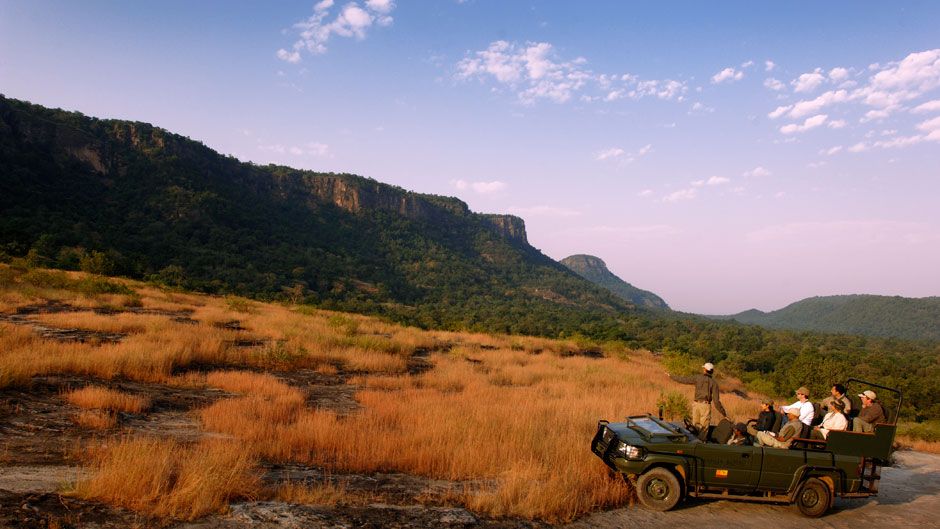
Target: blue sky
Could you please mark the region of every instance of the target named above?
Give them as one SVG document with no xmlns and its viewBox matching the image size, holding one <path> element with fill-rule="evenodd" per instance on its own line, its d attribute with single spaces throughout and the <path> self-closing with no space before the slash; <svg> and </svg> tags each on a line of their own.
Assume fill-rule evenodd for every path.
<svg viewBox="0 0 940 529">
<path fill-rule="evenodd" d="M 623 279 L 661 295 L 676 309 L 707 313 L 729 313 L 753 307 L 768 310 L 811 295 L 866 293 L 912 296 L 940 295 L 940 51 L 940 3 L 804 2 L 777 8 L 751 2 L 669 4 L 451 1 L 251 2 L 0 2 L 0 93 L 92 115 L 152 122 L 245 160 L 360 174 L 420 192 L 459 196 L 477 211 L 514 213 L 526 219 L 530 243 L 557 259 L 576 252 L 599 255 Z"/>
</svg>

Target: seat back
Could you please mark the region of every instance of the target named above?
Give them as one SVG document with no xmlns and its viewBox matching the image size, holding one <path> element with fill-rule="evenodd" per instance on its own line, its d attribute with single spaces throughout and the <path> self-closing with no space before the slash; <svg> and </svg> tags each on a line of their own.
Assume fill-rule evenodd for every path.
<svg viewBox="0 0 940 529">
<path fill-rule="evenodd" d="M 775 434 L 779 433 L 783 423 L 783 414 L 779 412 L 775 412 L 775 419 L 772 428 L 772 432 Z"/>
</svg>

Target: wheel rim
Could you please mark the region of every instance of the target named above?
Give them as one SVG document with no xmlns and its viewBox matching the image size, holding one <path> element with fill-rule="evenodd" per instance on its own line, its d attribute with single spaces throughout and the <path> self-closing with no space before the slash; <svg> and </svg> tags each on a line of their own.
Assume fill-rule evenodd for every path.
<svg viewBox="0 0 940 529">
<path fill-rule="evenodd" d="M 814 507 L 818 504 L 820 499 L 818 493 L 814 489 L 808 488 L 802 492 L 801 497 L 801 502 L 805 507 L 810 508 Z"/>
<path fill-rule="evenodd" d="M 648 495 L 655 500 L 664 500 L 669 494 L 669 485 L 664 480 L 656 478 L 650 481 L 646 488 Z"/>
</svg>

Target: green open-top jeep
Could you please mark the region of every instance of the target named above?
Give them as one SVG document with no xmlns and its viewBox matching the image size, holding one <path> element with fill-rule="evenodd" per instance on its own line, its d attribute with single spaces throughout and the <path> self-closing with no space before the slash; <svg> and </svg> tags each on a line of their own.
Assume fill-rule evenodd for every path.
<svg viewBox="0 0 940 529">
<path fill-rule="evenodd" d="M 795 503 L 804 515 L 817 518 L 827 512 L 835 498 L 863 498 L 877 494 L 880 468 L 888 463 L 896 431 L 896 421 L 901 404 L 901 393 L 897 390 L 851 378 L 846 384 L 855 383 L 892 392 L 897 401 L 888 423 L 876 425 L 873 433 L 846 431 L 830 431 L 826 441 L 795 438 L 788 450 L 763 446 L 741 446 L 703 442 L 687 427 L 648 415 L 628 417 L 625 422 L 616 423 L 600 420 L 591 448 L 610 468 L 634 483 L 639 501 L 648 508 L 664 511 L 674 508 L 684 497 L 746 500 L 790 504 Z"/>
</svg>

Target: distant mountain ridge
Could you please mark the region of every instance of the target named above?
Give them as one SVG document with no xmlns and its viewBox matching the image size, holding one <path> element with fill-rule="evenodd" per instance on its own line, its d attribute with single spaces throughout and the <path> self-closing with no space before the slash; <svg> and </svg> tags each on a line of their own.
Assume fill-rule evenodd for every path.
<svg viewBox="0 0 940 529">
<path fill-rule="evenodd" d="M 560 262 L 579 275 L 597 285 L 609 290 L 618 296 L 640 307 L 659 310 L 669 310 L 669 307 L 662 298 L 651 292 L 637 288 L 609 271 L 604 261 L 598 257 L 584 254 L 577 254 L 564 258 Z"/>
<path fill-rule="evenodd" d="M 420 326 L 549 335 L 596 332 L 596 328 L 616 329 L 637 307 L 578 276 L 529 245 L 523 220 L 516 216 L 475 213 L 457 198 L 417 193 L 352 174 L 319 173 L 272 165 L 262 166 L 219 154 L 199 142 L 146 123 L 96 118 L 0 97 L 0 260 L 22 258 L 34 265 L 122 275 L 205 292 L 301 301 L 335 309 L 377 314 Z"/>
<path fill-rule="evenodd" d="M 920 340 L 940 340 L 940 297 L 908 298 L 896 296 L 862 295 L 837 295 L 807 298 L 791 304 L 779 310 L 768 312 L 752 309 L 734 315 L 714 317 L 720 319 L 726 319 L 773 328 L 862 335 Z"/>
</svg>

